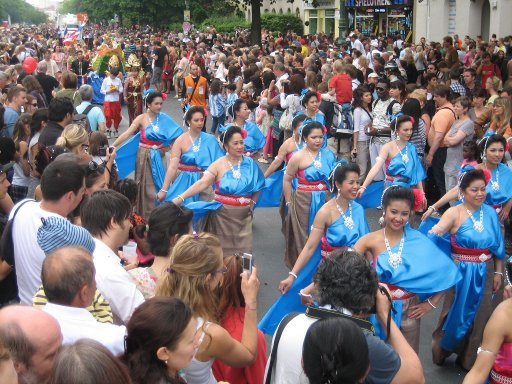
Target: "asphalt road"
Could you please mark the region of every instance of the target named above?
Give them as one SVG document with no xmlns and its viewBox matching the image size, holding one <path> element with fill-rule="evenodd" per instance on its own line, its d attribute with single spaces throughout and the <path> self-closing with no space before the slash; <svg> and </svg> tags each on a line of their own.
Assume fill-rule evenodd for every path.
<svg viewBox="0 0 512 384">
<path fill-rule="evenodd" d="M 277 289 L 279 281 L 287 277 L 288 270 L 284 264 L 284 238 L 281 232 L 281 220 L 277 209 L 261 208 L 255 211 L 253 227 L 253 250 L 255 263 L 258 267 L 259 278 L 261 283 L 258 301 L 259 301 L 258 310 L 260 319 L 281 293 Z M 420 358 L 423 366 L 426 382 L 434 384 L 462 383 L 465 373 L 456 365 L 454 356 L 448 359 L 442 367 L 433 364 L 431 358 L 431 335 L 436 325 L 441 306 L 441 302 L 437 309 L 432 311 L 423 318 L 421 324 L 420 349 Z M 183 114 L 177 101 L 172 93 L 164 103 L 163 111 L 171 116 L 177 123 L 181 124 Z M 372 230 L 377 229 L 381 211 L 374 209 L 367 209 L 366 214 Z M 128 127 L 127 109 L 123 106 L 123 118 L 120 128 L 121 133 Z M 271 345 L 271 338 L 267 337 L 268 353 Z M 207 130 L 211 128 L 211 117 L 207 123 Z"/>
</svg>

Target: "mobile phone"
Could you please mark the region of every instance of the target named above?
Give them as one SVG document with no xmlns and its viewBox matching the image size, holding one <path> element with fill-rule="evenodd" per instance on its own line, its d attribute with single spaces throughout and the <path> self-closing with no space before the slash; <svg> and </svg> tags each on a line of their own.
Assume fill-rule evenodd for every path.
<svg viewBox="0 0 512 384">
<path fill-rule="evenodd" d="M 109 147 L 108 151 L 109 149 L 109 154 L 112 154 L 115 148 L 112 146 L 110 147 Z"/>
<path fill-rule="evenodd" d="M 253 255 L 248 253 L 244 253 L 242 257 L 242 262 L 244 272 L 245 271 L 249 271 L 247 272 L 252 273 L 253 259 Z"/>
</svg>

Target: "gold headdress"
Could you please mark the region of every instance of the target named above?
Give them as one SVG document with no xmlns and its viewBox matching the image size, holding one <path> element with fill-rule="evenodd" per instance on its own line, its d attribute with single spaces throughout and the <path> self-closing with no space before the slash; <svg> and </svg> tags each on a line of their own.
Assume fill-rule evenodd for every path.
<svg viewBox="0 0 512 384">
<path fill-rule="evenodd" d="M 108 63 L 109 67 L 119 67 L 120 65 L 119 59 L 116 55 L 112 55 Z"/>
<path fill-rule="evenodd" d="M 132 67 L 140 67 L 141 65 L 139 60 L 136 55 L 132 53 L 129 57 L 127 62 L 127 66 L 131 68 Z"/>
</svg>

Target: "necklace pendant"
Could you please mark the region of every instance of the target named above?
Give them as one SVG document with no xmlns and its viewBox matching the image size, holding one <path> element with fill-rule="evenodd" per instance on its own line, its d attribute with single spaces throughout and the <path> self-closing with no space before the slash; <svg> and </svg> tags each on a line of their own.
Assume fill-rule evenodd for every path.
<svg viewBox="0 0 512 384">
<path fill-rule="evenodd" d="M 396 269 L 402 262 L 401 254 L 399 253 L 394 253 L 390 252 L 389 255 L 388 261 L 392 268 Z"/>
<path fill-rule="evenodd" d="M 345 217 L 344 222 L 344 226 L 345 224 L 346 228 L 350 229 L 350 230 L 354 228 L 354 222 L 352 218 L 353 217 Z"/>
<path fill-rule="evenodd" d="M 483 232 L 484 228 L 484 225 L 482 221 L 474 221 L 473 226 L 474 230 L 475 230 L 480 233 Z"/>
<path fill-rule="evenodd" d="M 491 179 L 491 188 L 493 192 L 498 192 L 500 188 L 499 183 L 498 181 L 492 181 Z"/>
<path fill-rule="evenodd" d="M 195 153 L 199 152 L 200 148 L 198 145 L 193 145 L 192 148 L 193 152 L 197 152 Z"/>
<path fill-rule="evenodd" d="M 233 177 L 238 180 L 239 179 L 241 178 L 241 171 L 236 169 L 233 169 L 232 174 L 233 172 Z"/>
<path fill-rule="evenodd" d="M 153 129 L 155 132 L 159 132 L 159 128 L 158 125 L 153 125 Z"/>
<path fill-rule="evenodd" d="M 319 160 L 314 160 L 313 164 L 316 169 L 321 169 L 322 165 L 321 161 Z"/>
<path fill-rule="evenodd" d="M 407 164 L 409 161 L 409 159 L 408 154 L 402 154 L 401 156 L 403 161 Z"/>
</svg>

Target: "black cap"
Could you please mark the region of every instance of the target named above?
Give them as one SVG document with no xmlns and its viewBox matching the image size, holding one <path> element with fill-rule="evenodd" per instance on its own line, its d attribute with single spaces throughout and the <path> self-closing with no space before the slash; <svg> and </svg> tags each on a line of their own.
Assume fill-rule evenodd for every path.
<svg viewBox="0 0 512 384">
<path fill-rule="evenodd" d="M 7 173 L 14 165 L 15 162 L 9 162 L 9 163 L 1 165 L 0 166 L 0 175 L 3 174 Z"/>
</svg>

